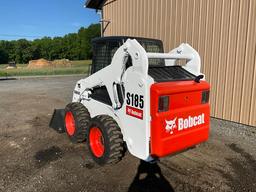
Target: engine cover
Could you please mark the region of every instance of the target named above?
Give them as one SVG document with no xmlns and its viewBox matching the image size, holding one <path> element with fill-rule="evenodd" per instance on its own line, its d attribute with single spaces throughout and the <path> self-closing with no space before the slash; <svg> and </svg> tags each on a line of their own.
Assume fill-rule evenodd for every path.
<svg viewBox="0 0 256 192">
<path fill-rule="evenodd" d="M 151 87 L 151 156 L 161 157 L 185 150 L 207 140 L 209 136 L 210 118 L 210 110 L 209 103 L 202 103 L 202 92 L 209 90 L 210 87 L 208 83 L 204 81 L 197 83 L 193 81 L 178 81 L 174 82 L 155 83 Z M 158 111 L 159 96 L 169 96 L 169 107 L 167 111 L 161 112 Z"/>
</svg>

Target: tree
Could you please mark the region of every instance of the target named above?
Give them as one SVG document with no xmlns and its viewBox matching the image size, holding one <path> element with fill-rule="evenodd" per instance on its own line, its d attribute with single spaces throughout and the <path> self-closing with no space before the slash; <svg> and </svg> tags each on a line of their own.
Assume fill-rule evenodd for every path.
<svg viewBox="0 0 256 192">
<path fill-rule="evenodd" d="M 0 49 L 0 64 L 3 64 L 8 63 L 8 53 L 4 50 L 1 48 Z"/>
<path fill-rule="evenodd" d="M 29 61 L 29 59 L 33 57 L 32 53 L 30 53 L 29 48 L 31 45 L 31 44 L 28 40 L 24 39 L 21 39 L 17 41 L 15 45 L 15 62 L 18 63 L 25 63 Z"/>
<path fill-rule="evenodd" d="M 68 34 L 63 37 L 54 37 L 56 38 L 45 37 L 40 39 L 36 39 L 32 41 L 29 41 L 25 39 L 21 39 L 16 41 L 0 41 L 0 63 L 6 63 L 9 61 L 16 61 L 16 63 L 27 63 L 29 60 L 43 58 L 48 60 L 52 60 L 65 58 L 68 59 L 73 60 L 92 59 L 92 53 L 91 40 L 96 37 L 100 36 L 100 24 L 92 24 L 87 28 L 81 27 L 77 33 L 72 33 Z"/>
</svg>

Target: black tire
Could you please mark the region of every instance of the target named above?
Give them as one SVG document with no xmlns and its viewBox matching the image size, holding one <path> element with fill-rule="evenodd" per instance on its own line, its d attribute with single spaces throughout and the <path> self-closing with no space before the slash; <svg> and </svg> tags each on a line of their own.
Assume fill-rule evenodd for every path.
<svg viewBox="0 0 256 192">
<path fill-rule="evenodd" d="M 109 164 L 114 164 L 120 161 L 124 155 L 124 143 L 122 134 L 120 128 L 116 122 L 112 117 L 105 115 L 100 115 L 93 118 L 92 118 L 89 129 L 87 131 L 88 138 L 87 142 L 90 153 L 93 159 L 96 163 L 100 165 Z M 93 144 L 92 138 L 92 133 L 94 128 L 98 128 L 98 131 L 100 131 L 102 135 L 101 136 L 101 143 L 104 147 L 103 154 L 99 155 L 96 155 L 92 146 Z"/>
<path fill-rule="evenodd" d="M 87 138 L 87 130 L 90 124 L 91 119 L 90 114 L 86 107 L 82 104 L 77 102 L 73 102 L 68 104 L 65 109 L 65 116 L 64 120 L 65 122 L 64 124 L 65 130 L 68 136 L 73 143 L 79 143 L 85 141 Z M 74 132 L 72 133 L 69 131 L 67 121 L 67 117 L 69 113 L 69 116 L 73 116 L 74 128 Z"/>
</svg>

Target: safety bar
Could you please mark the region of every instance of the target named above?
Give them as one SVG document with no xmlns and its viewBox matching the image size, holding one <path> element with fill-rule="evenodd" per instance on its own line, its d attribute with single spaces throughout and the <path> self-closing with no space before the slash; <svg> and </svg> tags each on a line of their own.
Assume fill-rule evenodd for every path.
<svg viewBox="0 0 256 192">
<path fill-rule="evenodd" d="M 147 57 L 151 59 L 156 59 L 154 58 L 161 59 L 186 59 L 191 60 L 195 57 L 194 56 L 193 54 L 177 54 L 161 53 L 155 53 L 147 52 Z"/>
</svg>

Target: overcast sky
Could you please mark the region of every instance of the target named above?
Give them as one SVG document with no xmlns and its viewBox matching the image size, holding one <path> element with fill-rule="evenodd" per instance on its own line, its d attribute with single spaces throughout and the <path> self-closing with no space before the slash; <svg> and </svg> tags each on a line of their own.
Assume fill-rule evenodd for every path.
<svg viewBox="0 0 256 192">
<path fill-rule="evenodd" d="M 23 38 L 29 39 L 29 40 L 46 36 L 52 37 L 57 36 L 62 36 L 68 33 L 75 32 L 81 27 L 84 26 L 86 27 L 92 23 L 99 23 L 100 17 L 95 11 L 95 10 L 84 8 L 85 0 L 0 0 L 0 40 L 11 40 Z"/>
</svg>

